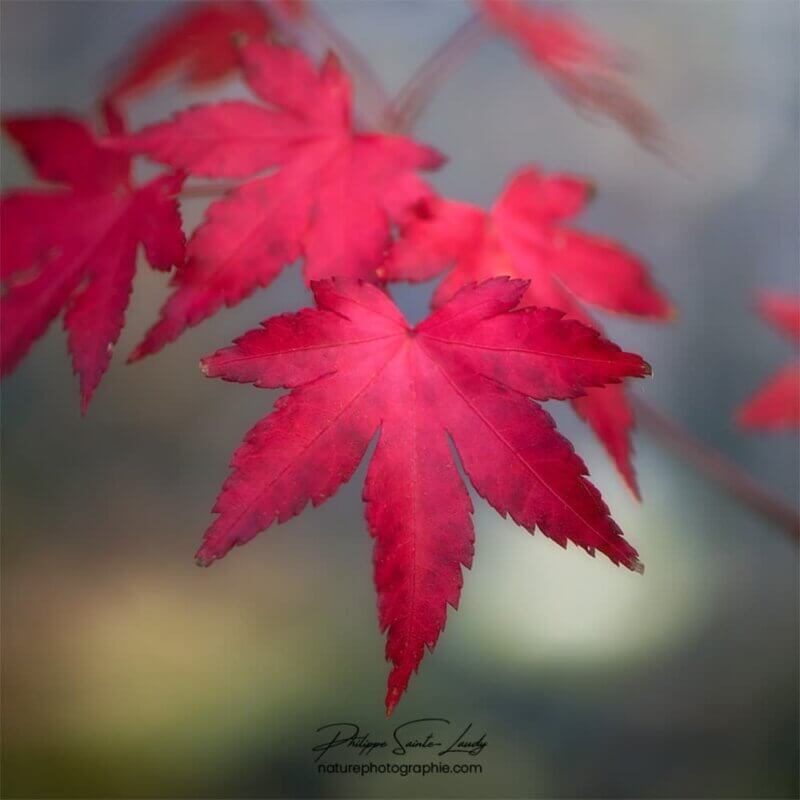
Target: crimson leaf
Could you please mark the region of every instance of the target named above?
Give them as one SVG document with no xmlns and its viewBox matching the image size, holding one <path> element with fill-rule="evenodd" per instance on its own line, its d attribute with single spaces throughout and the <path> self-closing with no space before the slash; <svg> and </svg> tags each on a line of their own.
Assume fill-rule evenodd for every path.
<svg viewBox="0 0 800 800">
<path fill-rule="evenodd" d="M 141 93 L 173 74 L 181 74 L 190 87 L 200 87 L 223 79 L 238 68 L 237 40 L 263 40 L 273 29 L 273 21 L 267 13 L 266 5 L 255 0 L 212 0 L 208 2 L 192 2 L 164 21 L 139 45 L 129 58 L 122 72 L 108 92 L 109 98 L 119 101 Z M 297 15 L 301 10 L 298 0 L 284 0 L 276 4 L 276 11 Z"/>
<path fill-rule="evenodd" d="M 657 118 L 630 90 L 623 79 L 624 57 L 603 41 L 596 32 L 562 9 L 542 7 L 538 4 L 526 5 L 518 0 L 476 0 L 490 25 L 515 42 L 577 107 L 609 117 L 624 128 L 643 146 L 652 150 L 663 150 L 665 143 L 661 124 Z"/>
<path fill-rule="evenodd" d="M 489 213 L 472 205 L 434 197 L 417 204 L 416 213 L 410 216 L 384 267 L 389 280 L 424 280 L 453 265 L 434 297 L 434 305 L 439 305 L 465 283 L 500 275 L 529 279 L 525 300 L 527 304 L 556 308 L 589 326 L 600 327 L 584 309 L 578 299 L 611 311 L 652 319 L 668 319 L 673 313 L 670 303 L 652 283 L 643 262 L 619 243 L 564 225 L 566 219 L 578 213 L 593 195 L 593 187 L 586 180 L 563 174 L 544 174 L 532 166 L 515 173 Z M 622 384 L 601 389 L 587 389 L 585 395 L 572 401 L 576 411 L 590 424 L 634 494 L 638 494 L 629 438 L 634 425 L 634 415 Z"/>
<path fill-rule="evenodd" d="M 748 400 L 739 409 L 737 418 L 740 425 L 749 428 L 774 430 L 800 428 L 800 363 L 791 363 L 782 369 L 770 379 Z M 796 343 L 800 343 L 800 296 L 777 292 L 763 292 L 759 299 L 758 308 L 763 318 L 777 330 L 783 333 Z"/>
<path fill-rule="evenodd" d="M 0 262 L 3 285 L 0 354 L 0 372 L 10 373 L 62 309 L 66 309 L 64 319 L 74 370 L 79 377 L 83 413 L 110 361 L 112 349 L 121 332 L 134 276 L 138 243 L 142 243 L 151 266 L 164 271 L 183 262 L 184 240 L 176 197 L 184 181 L 180 174 L 167 174 L 136 188 L 130 181 L 130 158 L 102 147 L 88 126 L 70 116 L 7 117 L 2 124 L 6 132 L 20 145 L 39 178 L 64 185 L 60 188 L 10 191 L 0 199 L 0 223 L 3 233 L 0 243 Z M 109 107 L 106 121 L 112 131 L 121 132 L 121 121 Z"/>
<path fill-rule="evenodd" d="M 217 312 L 223 305 L 234 306 L 260 286 L 267 286 L 285 266 L 303 257 L 307 280 L 340 275 L 379 281 L 376 269 L 391 238 L 391 225 L 419 196 L 416 183 L 408 180 L 415 170 L 436 168 L 444 161 L 438 152 L 403 137 L 355 132 L 351 121 L 351 86 L 336 57 L 329 56 L 319 71 L 298 49 L 253 43 L 242 49 L 242 61 L 246 83 L 267 105 L 236 101 L 190 108 L 169 121 L 146 128 L 116 145 L 199 176 L 243 178 L 277 166 L 278 170 L 245 183 L 209 206 L 204 223 L 196 230 L 187 247 L 187 262 L 174 276 L 175 291 L 162 309 L 161 317 L 137 349 L 135 358 L 157 351 L 189 327 Z"/>
<path fill-rule="evenodd" d="M 283 522 L 300 513 L 309 501 L 319 506 L 351 478 L 376 432 L 380 431 L 364 487 L 367 523 L 375 542 L 375 576 L 381 628 L 387 632 L 386 656 L 392 663 L 385 706 L 391 713 L 428 647 L 433 648 L 445 623 L 447 605 L 457 607 L 462 583 L 461 566 L 470 566 L 473 554 L 472 504 L 458 472 L 450 440 L 474 489 L 496 509 L 533 533 L 535 527 L 564 547 L 570 540 L 592 554 L 598 549 L 614 563 L 641 571 L 635 550 L 627 543 L 569 442 L 558 434 L 549 415 L 534 400 L 573 398 L 587 388 L 650 373 L 640 357 L 620 350 L 593 330 L 551 309 L 516 308 L 526 291 L 527 282 L 502 278 L 466 287 L 420 325 L 410 327 L 390 299 L 376 286 L 342 278 L 311 283 L 318 308 L 274 317 L 201 363 L 207 376 L 292 390 L 277 402 L 275 411 L 252 428 L 232 459 L 233 470 L 213 508 L 217 515 L 196 557 L 205 566 L 276 522 Z"/>
</svg>

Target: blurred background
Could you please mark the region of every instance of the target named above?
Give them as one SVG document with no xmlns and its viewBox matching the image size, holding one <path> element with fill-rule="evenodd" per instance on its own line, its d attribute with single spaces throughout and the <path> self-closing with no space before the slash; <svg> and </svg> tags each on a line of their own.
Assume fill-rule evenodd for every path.
<svg viewBox="0 0 800 800">
<path fill-rule="evenodd" d="M 198 570 L 192 560 L 233 450 L 247 429 L 270 409 L 277 393 L 202 379 L 197 360 L 270 315 L 310 303 L 295 266 L 266 291 L 194 329 L 159 355 L 127 368 L 123 362 L 167 295 L 165 276 L 141 268 L 116 356 L 84 420 L 58 323 L 2 387 L 3 796 L 7 797 L 798 797 L 798 546 L 641 432 L 635 438 L 643 504 L 633 502 L 584 426 L 565 408 L 547 404 L 591 468 L 592 476 L 648 568 L 642 577 L 524 532 L 476 499 L 476 558 L 456 614 L 389 724 L 382 706 L 387 671 L 376 617 L 369 541 L 359 501 L 365 465 L 332 501 L 268 532 L 209 570 Z M 681 155 L 678 170 L 638 148 L 618 128 L 584 120 L 502 39 L 490 40 L 447 82 L 416 128 L 417 137 L 444 150 L 451 160 L 434 182 L 447 194 L 488 205 L 512 169 L 529 162 L 594 176 L 600 193 L 580 224 L 619 239 L 646 256 L 681 312 L 667 327 L 604 319 L 613 339 L 653 363 L 655 377 L 636 389 L 662 411 L 739 464 L 787 502 L 798 502 L 798 444 L 795 435 L 743 435 L 730 421 L 734 408 L 791 355 L 790 347 L 752 313 L 753 290 L 761 286 L 798 292 L 800 6 L 792 0 L 593 2 L 571 7 L 636 58 L 635 89 L 664 119 Z M 3 113 L 60 108 L 86 113 L 121 55 L 178 4 L 155 2 L 4 2 L 0 5 Z M 312 762 L 317 726 L 344 719 L 385 738 L 397 723 L 431 715 L 487 732 L 482 775 L 425 777 L 320 775 Z M 471 11 L 460 1 L 330 2 L 323 11 L 357 44 L 392 91 Z M 207 97 L 244 93 L 234 84 L 210 93 L 183 93 L 173 82 L 131 106 L 134 127 Z M 2 187 L 25 185 L 31 178 L 14 148 L 2 143 Z M 425 316 L 431 284 L 392 290 L 411 319 Z M 184 205 L 188 230 L 200 220 L 204 204 L 195 200 Z"/>
</svg>

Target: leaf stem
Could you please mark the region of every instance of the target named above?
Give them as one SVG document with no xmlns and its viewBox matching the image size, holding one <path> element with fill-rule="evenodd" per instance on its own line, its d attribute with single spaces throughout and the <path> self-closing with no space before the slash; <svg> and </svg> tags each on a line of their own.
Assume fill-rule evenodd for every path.
<svg viewBox="0 0 800 800">
<path fill-rule="evenodd" d="M 223 196 L 240 185 L 239 183 L 221 182 L 222 183 L 201 184 L 185 187 L 180 193 L 180 197 L 184 199 L 211 199 Z"/>
<path fill-rule="evenodd" d="M 327 15 L 320 9 L 318 4 L 308 3 L 308 10 L 304 25 L 317 39 L 325 47 L 334 51 L 339 55 L 361 90 L 362 108 L 366 109 L 366 120 L 373 127 L 379 126 L 385 108 L 389 107 L 390 99 L 376 73 L 369 62 L 344 34 L 340 32 Z"/>
<path fill-rule="evenodd" d="M 475 13 L 446 39 L 418 69 L 400 90 L 385 110 L 383 124 L 391 130 L 401 132 L 409 130 L 420 115 L 429 104 L 447 77 L 460 67 L 485 39 L 487 34 L 479 14 Z"/>
<path fill-rule="evenodd" d="M 681 456 L 689 462 L 701 473 L 721 487 L 742 504 L 757 512 L 782 529 L 794 540 L 800 540 L 800 515 L 797 510 L 774 496 L 743 470 L 720 453 L 701 442 L 664 414 L 639 398 L 632 398 L 640 422 L 658 441 L 661 445 Z"/>
</svg>

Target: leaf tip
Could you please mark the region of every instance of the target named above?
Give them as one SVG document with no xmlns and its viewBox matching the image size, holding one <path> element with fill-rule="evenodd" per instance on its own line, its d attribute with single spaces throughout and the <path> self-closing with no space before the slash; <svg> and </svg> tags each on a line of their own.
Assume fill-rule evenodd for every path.
<svg viewBox="0 0 800 800">
<path fill-rule="evenodd" d="M 427 152 L 426 157 L 422 168 L 429 170 L 438 170 L 448 162 L 448 157 L 441 151 L 433 147 L 426 147 Z"/>
<path fill-rule="evenodd" d="M 94 394 L 94 390 L 97 384 L 91 385 L 84 385 L 83 376 L 81 376 L 80 405 L 81 416 L 85 417 L 88 412 L 89 406 Z"/>
<path fill-rule="evenodd" d="M 404 690 L 397 685 L 393 685 L 392 677 L 390 677 L 390 685 L 389 685 L 385 700 L 386 716 L 388 719 L 392 715 L 400 700 Z"/>
<path fill-rule="evenodd" d="M 147 353 L 145 348 L 141 342 L 130 354 L 126 360 L 126 364 L 130 365 L 142 359 Z"/>
<path fill-rule="evenodd" d="M 638 558 L 634 558 L 629 564 L 629 568 L 633 571 L 641 575 L 643 575 L 645 571 L 645 566 Z"/>
</svg>

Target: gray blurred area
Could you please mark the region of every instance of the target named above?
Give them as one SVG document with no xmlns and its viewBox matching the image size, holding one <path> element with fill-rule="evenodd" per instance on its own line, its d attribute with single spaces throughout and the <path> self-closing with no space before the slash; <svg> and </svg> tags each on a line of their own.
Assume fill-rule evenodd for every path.
<svg viewBox="0 0 800 800">
<path fill-rule="evenodd" d="M 277 393 L 205 380 L 197 360 L 269 316 L 310 302 L 296 267 L 239 307 L 219 314 L 152 358 L 130 367 L 123 362 L 167 295 L 166 278 L 142 267 L 117 353 L 85 419 L 57 323 L 2 388 L 3 796 L 8 798 L 429 797 L 767 798 L 798 797 L 798 547 L 786 535 L 732 500 L 642 431 L 635 438 L 643 504 L 633 502 L 584 426 L 556 404 L 547 404 L 587 462 L 617 520 L 640 551 L 648 570 L 640 577 L 516 528 L 476 498 L 477 559 L 435 653 L 427 657 L 390 724 L 382 706 L 387 667 L 376 619 L 369 541 L 359 499 L 365 466 L 332 501 L 262 535 L 209 570 L 198 570 L 192 559 L 233 450 L 247 429 L 270 409 Z M 448 194 L 488 205 L 511 171 L 528 162 L 594 176 L 600 192 L 581 224 L 624 241 L 646 256 L 681 311 L 677 323 L 659 326 L 604 319 L 613 338 L 653 363 L 655 376 L 636 390 L 709 445 L 723 452 L 790 503 L 798 502 L 798 444 L 796 436 L 742 434 L 730 420 L 735 407 L 792 354 L 790 346 L 762 324 L 751 309 L 757 286 L 798 291 L 800 5 L 792 0 L 593 2 L 572 7 L 636 57 L 635 88 L 665 119 L 679 156 L 677 169 L 642 151 L 615 127 L 585 120 L 503 41 L 491 40 L 447 82 L 416 128 L 417 137 L 444 150 L 451 160 L 435 181 Z M 86 112 L 122 52 L 177 4 L 154 2 L 4 2 L 0 3 L 3 113 L 59 108 Z M 443 717 L 487 732 L 482 776 L 322 776 L 311 761 L 316 727 L 343 719 L 388 736 L 394 724 L 421 717 Z M 323 10 L 364 52 L 393 91 L 470 12 L 460 1 L 331 2 Z M 182 93 L 168 84 L 131 108 L 136 126 L 210 95 Z M 425 316 L 431 284 L 392 290 L 411 319 Z M 2 143 L 3 188 L 27 184 L 31 178 L 14 148 Z M 193 200 L 183 207 L 190 228 L 201 219 L 203 204 Z"/>
</svg>

